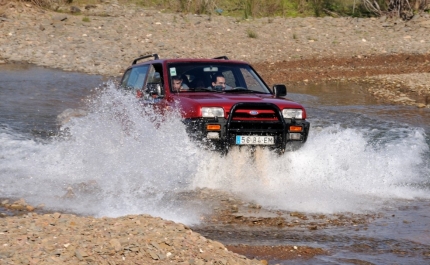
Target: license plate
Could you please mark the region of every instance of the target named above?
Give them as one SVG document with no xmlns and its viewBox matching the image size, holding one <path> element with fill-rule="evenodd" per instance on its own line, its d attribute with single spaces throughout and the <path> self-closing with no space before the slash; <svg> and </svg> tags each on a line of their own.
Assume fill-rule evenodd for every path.
<svg viewBox="0 0 430 265">
<path fill-rule="evenodd" d="M 272 136 L 238 136 L 240 135 L 236 136 L 236 145 L 274 145 L 274 137 Z"/>
</svg>

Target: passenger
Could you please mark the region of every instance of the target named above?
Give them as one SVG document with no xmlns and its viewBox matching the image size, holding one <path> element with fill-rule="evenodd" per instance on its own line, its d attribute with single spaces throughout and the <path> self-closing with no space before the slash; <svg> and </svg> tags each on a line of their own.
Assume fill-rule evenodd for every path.
<svg viewBox="0 0 430 265">
<path fill-rule="evenodd" d="M 185 84 L 183 83 L 183 79 L 179 76 L 173 76 L 172 79 L 172 86 L 173 90 L 178 92 L 180 91 L 189 90 L 189 87 Z"/>
</svg>

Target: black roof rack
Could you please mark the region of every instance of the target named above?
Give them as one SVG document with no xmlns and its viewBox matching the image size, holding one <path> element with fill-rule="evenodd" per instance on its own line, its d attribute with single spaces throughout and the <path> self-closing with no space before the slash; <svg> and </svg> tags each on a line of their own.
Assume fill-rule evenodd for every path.
<svg viewBox="0 0 430 265">
<path fill-rule="evenodd" d="M 213 58 L 214 59 L 221 59 L 228 60 L 230 59 L 226 56 L 221 56 Z"/>
<path fill-rule="evenodd" d="M 145 55 L 135 59 L 134 61 L 133 59 L 132 65 L 136 64 L 137 62 L 137 61 L 148 58 L 153 57 L 154 57 L 154 60 L 158 60 L 159 58 L 158 54 L 148 54 L 150 55 Z"/>
</svg>

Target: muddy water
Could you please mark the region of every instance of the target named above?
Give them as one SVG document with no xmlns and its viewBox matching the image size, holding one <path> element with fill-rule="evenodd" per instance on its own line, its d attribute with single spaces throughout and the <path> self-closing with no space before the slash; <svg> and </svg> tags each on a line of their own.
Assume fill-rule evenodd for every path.
<svg viewBox="0 0 430 265">
<path fill-rule="evenodd" d="M 226 244 L 304 245 L 325 248 L 330 254 L 307 260 L 282 261 L 272 257 L 271 264 L 404 264 L 428 264 L 430 252 L 429 140 L 430 110 L 409 107 L 380 105 L 367 95 L 364 87 L 355 84 L 341 83 L 320 84 L 289 88 L 289 97 L 305 105 L 312 125 L 308 143 L 301 150 L 278 157 L 264 150 L 257 150 L 257 159 L 251 158 L 244 152 L 233 150 L 225 158 L 201 150 L 188 140 L 185 130 L 175 114 L 165 118 L 159 127 L 153 127 L 153 121 L 159 118 L 148 110 L 142 116 L 142 106 L 133 98 L 118 92 L 110 82 L 99 88 L 102 78 L 23 65 L 1 65 L 0 70 L 0 178 L 0 198 L 24 198 L 33 205 L 45 204 L 47 209 L 97 216 L 119 216 L 128 214 L 145 213 L 188 224 L 203 234 Z M 305 223 L 289 227 L 272 227 L 233 225 L 206 226 L 201 217 L 211 213 L 210 203 L 199 201 L 185 201 L 177 195 L 201 189 L 233 194 L 242 200 L 260 205 L 264 211 L 254 214 L 258 217 L 280 213 L 291 219 L 290 212 L 299 212 L 309 216 L 317 215 L 339 220 L 339 215 L 369 215 L 366 222 L 344 222 L 340 225 L 323 225 L 325 218 L 318 220 L 313 224 Z M 74 193 L 73 197 L 64 197 L 71 188 Z"/>
</svg>

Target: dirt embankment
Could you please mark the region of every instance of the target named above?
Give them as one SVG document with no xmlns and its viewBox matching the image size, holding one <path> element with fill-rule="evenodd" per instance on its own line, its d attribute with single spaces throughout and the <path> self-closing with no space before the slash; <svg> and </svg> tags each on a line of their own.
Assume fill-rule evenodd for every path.
<svg viewBox="0 0 430 265">
<path fill-rule="evenodd" d="M 270 84 L 285 82 L 286 79 L 292 87 L 296 82 L 318 82 L 336 79 L 345 79 L 354 82 L 361 82 L 369 84 L 368 92 L 384 103 L 400 104 L 405 105 L 411 105 L 423 108 L 430 108 L 430 54 L 397 54 L 391 55 L 384 54 L 380 55 L 364 56 L 316 59 L 308 59 L 293 61 L 284 61 L 271 64 L 263 63 L 258 63 L 254 65 Z"/>
<path fill-rule="evenodd" d="M 258 63 L 254 65 L 270 84 L 285 82 L 286 79 L 292 87 L 296 83 L 318 82 L 336 79 L 344 79 L 356 82 L 367 83 L 368 92 L 383 103 L 409 105 L 416 106 L 420 108 L 430 108 L 430 54 L 401 54 L 385 55 L 360 56 L 351 58 L 346 57 L 317 59 L 307 59 L 295 61 L 284 61 L 271 64 L 263 63 Z"/>
</svg>

